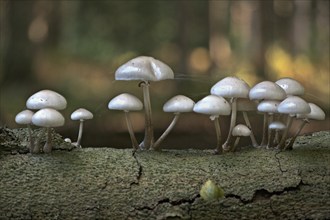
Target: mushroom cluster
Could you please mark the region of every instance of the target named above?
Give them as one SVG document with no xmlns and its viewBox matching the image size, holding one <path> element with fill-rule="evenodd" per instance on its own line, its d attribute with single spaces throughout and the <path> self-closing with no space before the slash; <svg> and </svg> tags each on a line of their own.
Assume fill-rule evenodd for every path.
<svg viewBox="0 0 330 220">
<path fill-rule="evenodd" d="M 175 114 L 173 120 L 158 140 L 154 141 L 154 137 L 149 88 L 151 82 L 174 78 L 174 74 L 170 67 L 162 62 L 151 57 L 141 56 L 131 60 L 119 67 L 115 73 L 115 80 L 136 80 L 140 81 L 139 86 L 143 88 L 143 103 L 135 96 L 125 93 L 116 97 L 109 102 L 109 109 L 116 110 L 121 110 L 125 112 L 127 124 L 132 143 L 133 149 L 160 149 L 160 144 L 166 137 L 176 124 L 181 113 L 194 111 L 192 112 L 208 115 L 214 123 L 217 139 L 215 153 L 220 154 L 224 152 L 235 151 L 241 137 L 249 136 L 251 140 L 252 146 L 263 148 L 275 148 L 283 150 L 292 148 L 294 141 L 304 126 L 310 119 L 317 120 L 323 120 L 325 116 L 324 112 L 319 107 L 312 103 L 308 103 L 301 98 L 304 93 L 304 88 L 299 82 L 291 78 L 282 78 L 275 82 L 267 81 L 260 82 L 251 88 L 245 81 L 236 77 L 226 77 L 216 83 L 210 90 L 210 94 L 195 103 L 194 101 L 187 97 L 182 95 L 177 95 L 166 102 L 163 108 L 164 112 L 171 112 Z M 145 114 L 145 136 L 143 141 L 139 144 L 135 137 L 132 126 L 128 116 L 128 111 L 136 110 L 140 110 L 144 107 Z M 263 133 L 261 142 L 259 145 L 256 139 L 248 115 L 252 111 L 256 111 L 263 114 Z M 219 116 L 228 116 L 229 114 L 231 119 L 226 140 L 222 141 L 222 133 L 219 121 Z M 294 136 L 287 144 L 288 135 L 294 118 L 302 119 L 302 124 Z M 245 124 L 236 124 L 238 111 L 242 113 Z M 234 137 L 237 139 L 232 144 Z"/>
<path fill-rule="evenodd" d="M 28 98 L 26 102 L 26 106 L 28 109 L 20 112 L 16 115 L 15 120 L 17 124 L 23 124 L 27 125 L 28 129 L 29 137 L 29 143 L 28 148 L 31 153 L 40 153 L 41 149 L 40 144 L 40 139 L 35 140 L 31 127 L 31 125 L 34 125 L 45 128 L 47 134 L 46 138 L 46 142 L 42 149 L 43 153 L 50 153 L 53 147 L 51 141 L 52 141 L 51 132 L 51 128 L 59 127 L 64 125 L 65 121 L 64 117 L 58 110 L 64 110 L 67 106 L 67 102 L 65 98 L 60 94 L 54 91 L 50 90 L 42 90 L 37 92 Z M 82 109 L 79 109 L 72 114 L 72 120 L 80 120 L 81 122 L 77 146 L 80 146 L 80 142 L 82 133 L 82 122 L 84 119 L 88 119 L 92 118 L 92 114 L 86 110 Z M 36 112 L 31 111 L 35 110 Z"/>
</svg>

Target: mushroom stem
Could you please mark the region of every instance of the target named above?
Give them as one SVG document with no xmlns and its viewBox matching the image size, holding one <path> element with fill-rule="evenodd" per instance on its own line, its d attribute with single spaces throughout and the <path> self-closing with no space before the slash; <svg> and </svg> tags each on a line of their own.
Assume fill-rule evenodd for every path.
<svg viewBox="0 0 330 220">
<path fill-rule="evenodd" d="M 174 127 L 176 124 L 179 118 L 180 114 L 181 113 L 176 113 L 172 121 L 168 127 L 164 132 L 153 145 L 152 147 L 154 150 L 158 149 L 160 144 L 166 137 Z"/>
<path fill-rule="evenodd" d="M 298 130 L 294 136 L 293 138 L 292 136 L 292 138 L 288 144 L 288 145 L 285 146 L 284 150 L 288 149 L 292 149 L 294 143 L 296 139 L 305 125 L 310 122 L 309 121 L 308 119 L 304 119 L 301 124 Z"/>
<path fill-rule="evenodd" d="M 234 152 L 239 142 L 240 138 L 239 136 L 238 136 L 235 141 L 231 151 Z"/>
<path fill-rule="evenodd" d="M 275 131 L 275 135 L 273 143 L 273 145 L 278 145 L 280 140 L 280 132 L 277 128 Z"/>
<path fill-rule="evenodd" d="M 47 137 L 46 142 L 43 148 L 43 152 L 46 153 L 50 153 L 52 151 L 51 136 L 51 130 L 48 126 L 47 129 Z"/>
<path fill-rule="evenodd" d="M 271 143 L 273 140 L 272 130 L 268 127 L 268 134 L 267 147 L 266 147 L 267 149 L 271 148 Z M 268 114 L 268 125 L 270 125 L 272 123 L 274 116 L 273 114 Z"/>
<path fill-rule="evenodd" d="M 221 146 L 221 130 L 219 121 L 219 117 L 217 116 L 218 117 L 214 117 L 214 124 L 216 132 L 217 140 L 217 146 L 215 150 L 215 153 L 218 154 L 222 154 L 223 152 L 223 148 Z"/>
<path fill-rule="evenodd" d="M 262 140 L 260 146 L 261 147 L 265 147 L 267 142 L 268 125 L 268 119 L 267 114 L 269 113 L 262 113 L 264 114 L 263 125 L 263 135 Z"/>
<path fill-rule="evenodd" d="M 127 111 L 125 111 L 125 116 L 126 122 L 128 129 L 128 130 L 132 144 L 132 148 L 133 146 L 134 150 L 137 150 L 139 146 L 136 138 L 134 134 L 134 133 L 131 121 L 129 116 L 129 112 Z"/>
<path fill-rule="evenodd" d="M 149 149 L 152 145 L 154 137 L 153 130 L 152 117 L 152 113 L 150 99 L 149 88 L 149 84 L 147 81 L 143 81 L 140 83 L 140 87 L 141 85 L 143 89 L 144 102 L 145 114 L 145 136 L 143 141 L 140 145 L 141 148 L 144 149 Z"/>
<path fill-rule="evenodd" d="M 83 130 L 83 124 L 84 120 L 80 120 L 79 129 L 78 136 L 77 140 L 76 145 L 78 148 L 82 148 L 80 144 L 81 142 Z"/>
<path fill-rule="evenodd" d="M 34 144 L 34 140 L 33 139 L 31 125 L 29 124 L 27 124 L 28 131 L 30 142 L 29 146 L 28 147 L 31 154 L 33 152 Z"/>
<path fill-rule="evenodd" d="M 247 114 L 248 113 L 244 111 L 242 112 L 244 120 L 247 126 L 250 128 L 251 132 L 250 137 L 253 147 L 257 147 L 259 146 L 255 138 L 254 133 L 253 133 L 251 124 Z"/>
<path fill-rule="evenodd" d="M 282 135 L 282 137 L 280 143 L 278 144 L 278 148 L 281 149 L 283 149 L 285 144 L 286 138 L 287 140 L 288 131 L 289 131 L 292 124 L 293 118 L 294 117 L 289 115 L 287 122 L 286 127 Z"/>
<path fill-rule="evenodd" d="M 222 146 L 223 150 L 228 150 L 229 141 L 232 134 L 232 131 L 236 123 L 237 107 L 237 101 L 236 103 L 237 98 L 231 98 L 231 107 L 232 105 L 231 114 L 231 119 L 229 131 L 227 138 L 225 142 Z"/>
</svg>

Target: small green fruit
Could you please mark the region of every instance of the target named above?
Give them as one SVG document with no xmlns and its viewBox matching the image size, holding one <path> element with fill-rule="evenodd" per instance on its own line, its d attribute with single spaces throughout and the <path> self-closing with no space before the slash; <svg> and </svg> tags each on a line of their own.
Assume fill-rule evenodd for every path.
<svg viewBox="0 0 330 220">
<path fill-rule="evenodd" d="M 209 180 L 207 180 L 203 185 L 201 188 L 200 193 L 201 197 L 205 200 L 207 201 L 212 200 L 216 200 L 224 197 L 224 193 L 223 189 L 216 185 L 213 181 Z"/>
</svg>

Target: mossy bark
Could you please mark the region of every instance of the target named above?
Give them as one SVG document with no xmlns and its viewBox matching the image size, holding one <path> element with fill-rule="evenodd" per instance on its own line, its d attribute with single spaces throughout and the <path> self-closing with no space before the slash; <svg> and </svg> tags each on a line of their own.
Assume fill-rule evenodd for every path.
<svg viewBox="0 0 330 220">
<path fill-rule="evenodd" d="M 23 153 L 22 139 L 19 132 L 3 128 L 0 137 L 0 219 L 243 219 L 323 219 L 330 218 L 330 132 L 320 132 L 298 138 L 293 150 L 283 152 L 252 148 L 222 155 L 212 155 L 212 151 L 189 150 L 153 151 L 142 151 L 134 152 L 130 149 L 92 148 L 56 150 L 50 154 L 35 154 Z M 223 188 L 226 197 L 217 201 L 203 201 L 199 195 L 200 186 L 209 178 Z M 59 136 L 53 135 L 58 140 L 57 145 L 61 145 Z M 14 147 L 22 149 L 13 152 Z"/>
</svg>

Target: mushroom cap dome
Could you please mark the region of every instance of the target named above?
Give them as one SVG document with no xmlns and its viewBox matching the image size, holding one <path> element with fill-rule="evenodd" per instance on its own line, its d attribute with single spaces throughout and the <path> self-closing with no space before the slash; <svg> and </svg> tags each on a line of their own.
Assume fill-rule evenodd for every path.
<svg viewBox="0 0 330 220">
<path fill-rule="evenodd" d="M 278 112 L 281 113 L 293 115 L 298 114 L 307 114 L 311 112 L 311 109 L 309 105 L 306 101 L 301 98 L 297 96 L 289 96 L 278 105 Z"/>
<path fill-rule="evenodd" d="M 128 93 L 124 93 L 115 97 L 109 102 L 108 107 L 111 110 L 133 111 L 137 111 L 142 109 L 143 107 L 143 105 L 141 101 L 136 97 L 135 96 Z"/>
<path fill-rule="evenodd" d="M 278 113 L 278 112 L 277 108 L 280 103 L 280 101 L 270 100 L 265 100 L 261 102 L 260 102 L 258 106 L 257 107 L 258 111 L 261 112 L 266 112 L 271 114 L 274 113 Z"/>
<path fill-rule="evenodd" d="M 225 98 L 248 98 L 248 96 L 250 88 L 248 84 L 244 81 L 243 80 L 236 77 L 225 77 L 225 78 L 217 82 L 211 89 L 210 93 L 213 95 L 221 96 Z"/>
<path fill-rule="evenodd" d="M 282 87 L 282 88 L 286 93 L 288 96 L 293 95 L 297 96 L 305 94 L 304 93 L 304 88 L 297 80 L 287 77 L 286 78 L 282 78 L 276 81 L 275 83 Z"/>
<path fill-rule="evenodd" d="M 308 103 L 311 109 L 310 113 L 306 114 L 297 114 L 297 118 L 304 118 L 316 120 L 324 120 L 325 118 L 325 113 L 320 107 L 313 103 Z"/>
<path fill-rule="evenodd" d="M 273 82 L 269 81 L 264 81 L 257 84 L 253 87 L 251 89 L 249 93 L 249 98 L 252 100 L 261 100 L 265 99 L 270 100 L 282 100 L 286 98 L 286 94 L 285 92 L 280 86 Z"/>
<path fill-rule="evenodd" d="M 38 111 L 33 115 L 32 119 L 32 123 L 35 125 L 42 127 L 56 127 L 63 126 L 65 121 L 65 120 L 61 113 L 54 109 L 50 108 L 45 108 Z"/>
<path fill-rule="evenodd" d="M 186 96 L 182 95 L 178 95 L 173 97 L 164 104 L 163 109 L 164 112 L 175 112 L 173 113 L 180 112 L 192 112 L 194 107 L 195 103 L 193 100 Z"/>
<path fill-rule="evenodd" d="M 251 134 L 251 130 L 245 125 L 241 124 L 236 125 L 233 129 L 232 134 L 234 136 L 249 136 Z"/>
<path fill-rule="evenodd" d="M 152 57 L 144 56 L 140 56 L 128 61 L 122 65 L 116 70 L 115 75 L 115 80 L 131 80 L 154 81 L 158 81 L 168 79 L 173 79 L 174 75 L 173 70 L 166 64 Z"/>
<path fill-rule="evenodd" d="M 193 111 L 197 113 L 205 114 L 210 115 L 230 115 L 231 111 L 231 109 L 230 105 L 227 100 L 226 100 L 222 97 L 214 95 L 209 95 L 198 101 L 194 106 Z"/>
<path fill-rule="evenodd" d="M 65 109 L 67 105 L 67 101 L 66 100 L 63 96 L 58 93 L 51 90 L 42 90 L 38 92 L 29 97 L 26 103 L 27 108 L 32 109 L 52 108 L 57 110 L 61 110 Z"/>
<path fill-rule="evenodd" d="M 286 127 L 286 125 L 279 121 L 274 121 L 269 124 L 269 129 L 274 130 L 284 130 Z"/>
<path fill-rule="evenodd" d="M 88 120 L 93 118 L 93 114 L 89 111 L 83 108 L 80 108 L 76 110 L 71 114 L 71 119 L 74 120 Z"/>
<path fill-rule="evenodd" d="M 24 110 L 20 112 L 16 115 L 15 120 L 15 122 L 18 124 L 31 124 L 32 122 L 32 117 L 34 113 L 30 110 Z"/>
</svg>

